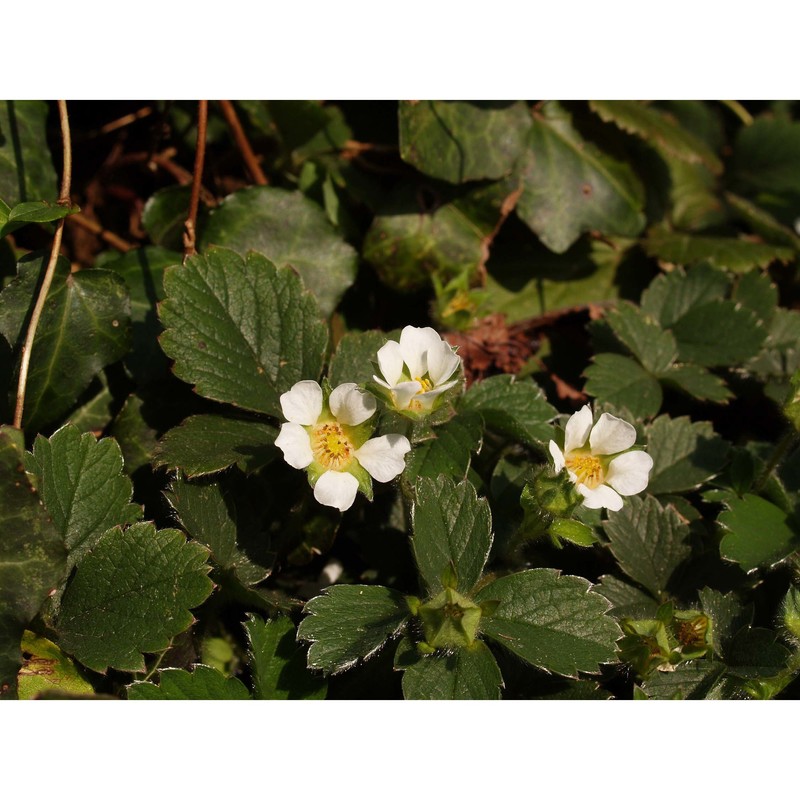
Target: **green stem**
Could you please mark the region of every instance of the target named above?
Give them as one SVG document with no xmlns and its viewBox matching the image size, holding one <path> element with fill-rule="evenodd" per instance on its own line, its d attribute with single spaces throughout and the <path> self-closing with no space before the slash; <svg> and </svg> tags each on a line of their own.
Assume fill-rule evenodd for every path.
<svg viewBox="0 0 800 800">
<path fill-rule="evenodd" d="M 160 665 L 165 655 L 168 651 L 172 645 L 172 641 L 170 639 L 170 644 L 160 653 L 158 655 L 151 668 L 145 676 L 144 680 L 149 681 L 155 673 Z"/>
<path fill-rule="evenodd" d="M 733 113 L 747 126 L 753 125 L 754 119 L 750 113 L 743 107 L 739 101 L 731 100 L 721 100 L 720 102 Z"/>
<path fill-rule="evenodd" d="M 769 461 L 758 479 L 753 486 L 753 493 L 758 494 L 764 487 L 767 481 L 772 473 L 787 453 L 797 441 L 798 433 L 794 429 L 790 429 L 782 438 L 775 448 Z"/>
</svg>

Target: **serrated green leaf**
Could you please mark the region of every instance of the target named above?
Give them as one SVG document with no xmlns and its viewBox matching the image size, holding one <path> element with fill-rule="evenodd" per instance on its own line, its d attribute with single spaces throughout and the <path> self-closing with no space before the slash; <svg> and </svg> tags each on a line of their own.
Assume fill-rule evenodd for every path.
<svg viewBox="0 0 800 800">
<path fill-rule="evenodd" d="M 673 227 L 685 231 L 698 231 L 723 225 L 727 220 L 726 210 L 718 194 L 717 177 L 703 164 L 690 164 L 673 157 L 664 157 L 669 171 L 669 194 L 668 219 Z"/>
<path fill-rule="evenodd" d="M 596 230 L 606 235 L 637 236 L 644 226 L 645 218 L 642 212 L 644 196 L 643 189 L 629 166 L 613 159 L 582 138 L 572 124 L 571 117 L 558 103 L 548 102 L 534 118 L 528 151 L 521 165 L 524 190 L 517 205 L 517 214 L 541 239 L 555 253 L 564 253 L 583 232 Z"/>
<path fill-rule="evenodd" d="M 622 634 L 615 620 L 607 615 L 610 603 L 598 594 L 588 592 L 592 585 L 584 578 L 562 575 L 553 569 L 533 569 L 499 578 L 477 594 L 474 602 L 499 601 L 499 605 L 492 615 L 481 619 L 481 632 L 533 665 L 567 676 L 577 676 L 577 671 L 598 672 L 598 664 L 615 660 L 615 642 Z"/>
<path fill-rule="evenodd" d="M 626 618 L 641 619 L 654 618 L 658 609 L 659 604 L 648 594 L 633 586 L 611 575 L 603 575 L 593 590 L 607 599 L 613 605 L 609 613 L 618 619 Z"/>
<path fill-rule="evenodd" d="M 653 416 L 660 410 L 663 399 L 663 393 L 659 382 L 631 358 L 612 353 L 602 353 L 595 356 L 592 364 L 585 370 L 586 382 L 584 390 L 601 401 L 620 407 L 627 408 L 634 417 L 641 418 Z"/>
<path fill-rule="evenodd" d="M 37 636 L 30 631 L 25 631 L 21 644 L 23 660 L 18 676 L 18 689 L 19 699 L 34 699 L 42 692 L 53 689 L 74 694 L 94 695 L 94 688 L 80 673 L 72 660 L 68 657 L 49 639 Z"/>
<path fill-rule="evenodd" d="M 765 326 L 769 327 L 775 315 L 779 300 L 778 289 L 771 280 L 769 274 L 756 269 L 739 276 L 735 283 L 731 299 L 753 312 L 756 316 Z"/>
<path fill-rule="evenodd" d="M 129 395 L 110 427 L 109 433 L 117 442 L 123 455 L 125 470 L 130 475 L 151 462 L 157 443 L 157 433 L 146 420 L 146 403 L 142 398 L 136 395 Z"/>
<path fill-rule="evenodd" d="M 708 236 L 700 236 L 654 228 L 643 241 L 644 248 L 649 256 L 671 264 L 690 265 L 706 262 L 716 267 L 736 272 L 745 272 L 757 267 L 765 268 L 775 261 L 789 263 L 796 258 L 796 251 L 790 248 L 743 239 Z"/>
<path fill-rule="evenodd" d="M 678 664 L 674 670 L 669 672 L 655 671 L 642 687 L 649 698 L 655 700 L 671 700 L 730 699 L 731 691 L 725 680 L 726 669 L 723 663 L 704 660 L 697 660 Z"/>
<path fill-rule="evenodd" d="M 457 582 L 454 588 L 461 594 L 469 594 L 480 578 L 492 544 L 491 516 L 487 500 L 478 498 L 473 485 L 467 481 L 457 484 L 444 477 L 434 479 L 421 478 L 416 485 L 416 501 L 413 507 L 413 527 L 412 546 L 420 574 L 432 596 L 443 590 L 442 577 L 448 569 L 454 568 Z"/>
<path fill-rule="evenodd" d="M 692 423 L 689 417 L 671 418 L 664 415 L 657 418 L 649 427 L 647 449 L 654 462 L 647 491 L 657 495 L 684 492 L 696 488 L 718 473 L 723 467 L 730 445 L 713 432 L 713 428 L 709 422 Z"/>
<path fill-rule="evenodd" d="M 389 638 L 398 634 L 410 614 L 403 595 L 387 587 L 363 585 L 334 585 L 306 603 L 307 614 L 298 627 L 298 639 L 312 642 L 307 658 L 309 668 L 322 670 L 326 674 L 334 674 L 355 665 L 360 659 L 367 659 L 379 650 Z"/>
<path fill-rule="evenodd" d="M 39 435 L 35 440 L 31 456 L 27 461 L 27 468 L 35 477 L 42 501 L 61 535 L 68 550 L 68 567 L 75 565 L 106 531 L 115 526 L 132 523 L 141 518 L 142 508 L 131 502 L 133 487 L 129 478 L 123 471 L 123 459 L 119 446 L 113 438 L 96 439 L 91 433 L 82 434 L 72 425 L 65 425 L 48 439 Z"/>
<path fill-rule="evenodd" d="M 553 431 L 552 422 L 557 415 L 556 411 L 547 401 L 540 387 L 530 380 L 517 380 L 511 374 L 491 377 L 473 384 L 461 400 L 460 409 L 471 410 L 479 413 L 487 427 L 529 445 L 535 445 L 552 438 Z"/>
<path fill-rule="evenodd" d="M 783 224 L 774 216 L 759 206 L 744 198 L 727 191 L 724 196 L 727 203 L 738 217 L 751 226 L 755 232 L 771 243 L 800 249 L 800 239 L 793 229 Z"/>
<path fill-rule="evenodd" d="M 363 384 L 372 380 L 375 370 L 373 363 L 376 359 L 378 349 L 382 346 L 391 338 L 389 334 L 379 331 L 347 332 L 339 342 L 336 349 L 331 358 L 328 370 L 328 378 L 332 387 L 348 382 Z"/>
<path fill-rule="evenodd" d="M 245 189 L 228 196 L 211 214 L 207 225 L 201 236 L 202 251 L 207 253 L 210 244 L 230 248 L 243 256 L 252 249 L 262 254 L 278 267 L 289 267 L 299 273 L 305 285 L 316 298 L 322 313 L 327 317 L 332 313 L 345 291 L 354 282 L 357 266 L 357 255 L 354 249 L 342 239 L 327 219 L 323 210 L 301 193 L 273 187 L 258 186 Z"/>
<path fill-rule="evenodd" d="M 0 198 L 12 207 L 21 202 L 41 200 L 55 201 L 58 193 L 56 176 L 47 142 L 46 125 L 48 106 L 46 102 L 35 100 L 30 101 L 9 100 L 0 102 Z"/>
<path fill-rule="evenodd" d="M 327 682 L 309 672 L 305 664 L 305 653 L 296 643 L 296 629 L 288 617 L 280 616 L 265 622 L 253 614 L 248 614 L 244 626 L 249 644 L 248 657 L 253 677 L 253 691 L 255 699 L 263 700 L 284 699 L 306 699 L 311 700 L 324 699 L 327 693 Z"/>
<path fill-rule="evenodd" d="M 670 328 L 693 308 L 718 300 L 724 300 L 729 286 L 729 279 L 725 273 L 705 265 L 701 265 L 688 271 L 677 269 L 656 278 L 644 292 L 641 299 L 641 308 L 643 312 L 657 321 L 665 328 Z"/>
<path fill-rule="evenodd" d="M 426 174 L 453 183 L 463 183 L 470 180 L 497 179 L 510 172 L 525 145 L 528 132 L 531 126 L 531 116 L 525 103 L 519 102 L 412 101 L 399 103 L 399 120 L 400 154 L 402 159 Z"/>
<path fill-rule="evenodd" d="M 733 495 L 726 500 L 727 509 L 719 515 L 718 522 L 727 532 L 720 543 L 720 555 L 739 564 L 746 572 L 761 566 L 771 566 L 800 548 L 800 526 L 794 516 L 786 513 L 765 499 L 752 494 L 746 494 L 740 498 Z"/>
<path fill-rule="evenodd" d="M 71 424 L 82 433 L 91 433 L 99 437 L 112 420 L 114 415 L 113 409 L 117 404 L 108 384 L 108 380 L 104 372 L 100 372 L 90 385 L 83 397 L 89 396 L 87 400 L 72 411 L 67 419 L 65 424 Z M 93 395 L 89 394 L 94 391 Z"/>
<path fill-rule="evenodd" d="M 160 305 L 160 317 L 166 329 L 160 340 L 164 352 L 175 360 L 174 371 L 179 378 L 195 385 L 198 392 L 204 396 L 254 411 L 281 416 L 279 396 L 301 379 L 316 379 L 320 374 L 327 342 L 327 333 L 314 298 L 305 292 L 299 277 L 289 269 L 279 269 L 258 253 L 249 253 L 245 261 L 231 250 L 213 248 L 204 255 L 190 258 L 185 265 L 165 270 L 164 282 L 167 299 Z"/>
<path fill-rule="evenodd" d="M 470 412 L 458 414 L 445 424 L 437 426 L 434 430 L 435 438 L 429 439 L 414 447 L 406 460 L 406 467 L 402 475 L 404 481 L 412 483 L 419 477 L 437 478 L 443 476 L 459 481 L 465 478 L 469 469 L 472 453 L 480 450 L 482 439 L 482 428 L 480 415 Z"/>
<path fill-rule="evenodd" d="M 662 330 L 657 323 L 630 303 L 621 303 L 604 318 L 616 336 L 636 357 L 645 369 L 656 376 L 670 368 L 677 355 L 678 351 L 675 339 L 669 331 Z"/>
<path fill-rule="evenodd" d="M 69 262 L 60 256 L 34 340 L 28 377 L 23 427 L 32 432 L 63 417 L 101 369 L 122 357 L 127 351 L 130 341 L 130 305 L 124 281 L 113 273 L 98 269 L 86 269 L 72 274 Z M 0 332 L 18 353 L 23 343 L 29 311 L 33 305 L 37 287 L 48 256 L 32 254 L 19 261 L 17 276 L 0 295 Z"/>
<path fill-rule="evenodd" d="M 770 195 L 797 196 L 800 191 L 800 123 L 764 117 L 757 119 L 752 125 L 740 127 L 735 144 L 732 167 L 733 184 L 741 191 L 750 196 L 763 192 Z"/>
<path fill-rule="evenodd" d="M 448 653 L 441 652 L 428 656 L 420 657 L 414 662 L 405 667 L 402 684 L 404 699 L 409 700 L 499 700 L 503 681 L 497 662 L 488 647 L 482 641 L 475 641 L 470 648 L 462 647 Z"/>
<path fill-rule="evenodd" d="M 668 370 L 659 375 L 660 380 L 700 400 L 723 403 L 734 396 L 722 379 L 696 364 L 673 364 Z"/>
<path fill-rule="evenodd" d="M 252 528 L 252 522 L 237 508 L 236 499 L 218 483 L 191 483 L 180 479 L 172 482 L 166 496 L 170 504 L 175 510 L 182 526 L 191 538 L 199 542 L 210 550 L 212 560 L 220 569 L 231 571 L 246 586 L 257 584 L 269 575 L 270 569 L 255 563 L 245 552 L 246 543 L 257 539 L 260 531 L 248 530 L 248 523 Z"/>
<path fill-rule="evenodd" d="M 734 593 L 723 594 L 712 589 L 705 587 L 698 592 L 703 612 L 712 620 L 710 631 L 712 645 L 716 654 L 725 660 L 728 656 L 729 648 L 735 636 L 742 630 L 749 627 L 753 620 L 753 607 L 749 605 L 744 605 Z"/>
<path fill-rule="evenodd" d="M 589 106 L 606 122 L 612 122 L 626 132 L 639 136 L 664 154 L 693 164 L 702 163 L 715 174 L 722 173 L 722 164 L 719 158 L 702 139 L 683 127 L 671 116 L 637 101 L 590 101 Z"/>
<path fill-rule="evenodd" d="M 66 572 L 66 553 L 60 534 L 50 520 L 36 492 L 26 477 L 23 465 L 24 451 L 17 440 L 19 432 L 3 427 L 0 431 L 0 699 L 16 696 L 16 682 L 20 659 L 20 643 L 25 627 L 34 617 L 52 590 L 57 588 Z"/>
<path fill-rule="evenodd" d="M 61 647 L 91 669 L 102 673 L 108 668 L 130 671 L 144 671 L 143 654 L 167 649 L 171 638 L 185 630 L 193 623 L 193 617 L 189 610 L 203 603 L 213 588 L 208 576 L 207 550 L 200 545 L 186 540 L 182 532 L 172 529 L 157 530 L 152 523 L 138 523 L 125 530 L 114 528 L 108 531 L 82 559 L 64 594 L 56 627 Z"/>
<path fill-rule="evenodd" d="M 775 677 L 787 666 L 791 653 L 777 641 L 777 633 L 761 628 L 751 628 L 739 632 L 733 639 L 729 647 L 726 662 L 730 674 L 736 677 L 749 680 Z"/>
<path fill-rule="evenodd" d="M 0 238 L 30 223 L 44 223 L 56 221 L 78 211 L 78 208 L 64 205 L 52 204 L 45 201 L 39 201 L 20 203 L 9 209 L 7 214 L 3 208 L 4 204 L 0 200 Z"/>
<path fill-rule="evenodd" d="M 626 499 L 625 507 L 609 516 L 603 527 L 610 541 L 612 552 L 622 570 L 658 598 L 662 597 L 676 568 L 690 555 L 691 549 L 687 541 L 689 529 L 672 506 L 663 507 L 652 495 L 642 498 L 634 496 Z"/>
<path fill-rule="evenodd" d="M 273 426 L 259 422 L 212 415 L 197 415 L 188 418 L 179 426 L 170 430 L 159 443 L 154 456 L 154 465 L 172 470 L 179 469 L 191 478 L 216 473 L 236 463 L 246 473 L 271 463 L 277 453 L 274 442 L 278 432 Z"/>
<path fill-rule="evenodd" d="M 215 669 L 203 664 L 196 664 L 191 672 L 173 668 L 162 669 L 158 671 L 159 685 L 143 681 L 135 682 L 126 688 L 128 700 L 244 700 L 251 699 L 248 690 L 241 681 L 234 677 L 227 677 Z"/>
</svg>

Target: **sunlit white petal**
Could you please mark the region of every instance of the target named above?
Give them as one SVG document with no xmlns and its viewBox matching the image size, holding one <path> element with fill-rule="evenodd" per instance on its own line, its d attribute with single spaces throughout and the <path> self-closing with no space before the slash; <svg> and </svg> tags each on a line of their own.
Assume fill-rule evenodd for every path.
<svg viewBox="0 0 800 800">
<path fill-rule="evenodd" d="M 653 460 L 650 455 L 642 451 L 635 451 L 620 454 L 611 461 L 606 473 L 606 482 L 616 490 L 619 494 L 627 496 L 637 494 L 645 489 L 648 483 L 650 471 L 653 465 Z"/>
<path fill-rule="evenodd" d="M 403 367 L 403 358 L 400 344 L 392 340 L 383 345 L 378 351 L 377 358 L 381 373 L 388 386 L 392 386 L 400 381 Z"/>
<path fill-rule="evenodd" d="M 427 364 L 429 377 L 435 386 L 443 383 L 449 379 L 457 369 L 462 359 L 454 352 L 452 348 L 447 342 L 440 340 L 438 343 L 430 348 L 427 353 Z"/>
<path fill-rule="evenodd" d="M 308 426 L 315 424 L 322 411 L 323 400 L 321 387 L 315 381 L 305 380 L 295 384 L 291 389 L 280 396 L 281 408 L 286 419 L 290 422 Z"/>
<path fill-rule="evenodd" d="M 358 480 L 349 473 L 330 470 L 321 475 L 314 486 L 314 497 L 320 504 L 336 508 L 342 512 L 350 508 L 354 502 L 358 487 Z"/>
<path fill-rule="evenodd" d="M 329 402 L 331 412 L 338 422 L 350 426 L 358 425 L 372 417 L 377 408 L 377 402 L 372 395 L 359 389 L 355 383 L 346 383 L 338 386 L 330 393 Z"/>
<path fill-rule="evenodd" d="M 309 466 L 314 459 L 308 432 L 299 424 L 293 422 L 283 423 L 279 433 L 275 440 L 275 445 L 283 451 L 285 461 L 297 469 L 303 469 Z"/>
<path fill-rule="evenodd" d="M 593 417 L 590 406 L 586 404 L 579 411 L 571 415 L 565 427 L 565 439 L 564 452 L 569 453 L 576 449 L 582 448 L 586 442 L 592 427 Z"/>
<path fill-rule="evenodd" d="M 428 371 L 427 356 L 427 351 L 436 346 L 442 341 L 438 333 L 431 327 L 419 328 L 411 326 L 406 326 L 401 333 L 399 344 L 403 359 L 408 367 L 411 378 L 417 378 L 422 376 Z"/>
<path fill-rule="evenodd" d="M 593 509 L 606 508 L 612 511 L 619 511 L 623 506 L 623 501 L 619 494 L 610 487 L 603 483 L 592 490 L 583 484 L 577 482 L 576 489 L 584 498 L 583 504 L 588 508 Z"/>
<path fill-rule="evenodd" d="M 405 456 L 411 448 L 410 442 L 405 436 L 397 434 L 389 434 L 368 440 L 362 447 L 355 451 L 354 456 L 374 479 L 383 483 L 390 481 L 399 475 L 405 467 Z"/>
<path fill-rule="evenodd" d="M 419 393 L 422 387 L 418 381 L 406 381 L 398 384 L 392 388 L 396 407 L 401 410 L 407 409 L 411 400 Z"/>
<path fill-rule="evenodd" d="M 448 382 L 429 391 L 418 394 L 415 398 L 424 409 L 430 409 L 437 397 L 457 384 L 458 379 Z"/>
<path fill-rule="evenodd" d="M 597 455 L 608 455 L 621 452 L 633 446 L 636 438 L 636 432 L 634 427 L 628 423 L 608 413 L 603 413 L 591 432 L 590 443 L 592 454 Z"/>
<path fill-rule="evenodd" d="M 555 471 L 559 472 L 565 467 L 565 459 L 562 452 L 554 440 L 549 441 L 549 450 L 554 462 Z"/>
</svg>

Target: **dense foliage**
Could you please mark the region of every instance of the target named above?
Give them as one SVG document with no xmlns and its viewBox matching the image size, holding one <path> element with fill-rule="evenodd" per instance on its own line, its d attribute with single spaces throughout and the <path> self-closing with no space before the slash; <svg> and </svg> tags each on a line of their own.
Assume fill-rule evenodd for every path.
<svg viewBox="0 0 800 800">
<path fill-rule="evenodd" d="M 72 148 L 64 148 L 57 104 L 3 100 L 0 104 L 0 530 L 0 698 L 92 696 L 137 699 L 699 699 L 794 698 L 800 690 L 800 316 L 800 115 L 791 103 L 682 102 L 210 102 L 207 129 L 198 136 L 197 103 L 68 103 Z M 46 271 L 53 276 L 39 313 L 35 309 Z M 58 182 L 71 163 L 72 179 L 59 201 Z"/>
</svg>

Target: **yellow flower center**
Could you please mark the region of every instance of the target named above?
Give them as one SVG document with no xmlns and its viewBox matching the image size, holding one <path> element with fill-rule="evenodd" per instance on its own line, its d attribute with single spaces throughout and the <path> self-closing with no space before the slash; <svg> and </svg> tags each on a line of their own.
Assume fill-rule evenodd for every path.
<svg viewBox="0 0 800 800">
<path fill-rule="evenodd" d="M 338 423 L 326 423 L 315 428 L 311 434 L 311 445 L 315 460 L 326 469 L 341 470 L 349 464 L 353 450 L 352 444 Z"/>
<path fill-rule="evenodd" d="M 569 470 L 575 474 L 577 478 L 577 482 L 586 486 L 590 489 L 594 489 L 605 481 L 605 472 L 602 464 L 599 458 L 590 454 L 580 453 L 575 453 L 566 458 L 566 465 Z"/>
<path fill-rule="evenodd" d="M 421 385 L 421 389 L 416 393 L 418 394 L 428 392 L 434 388 L 432 381 L 428 378 L 416 377 L 412 379 L 416 381 Z"/>
</svg>

